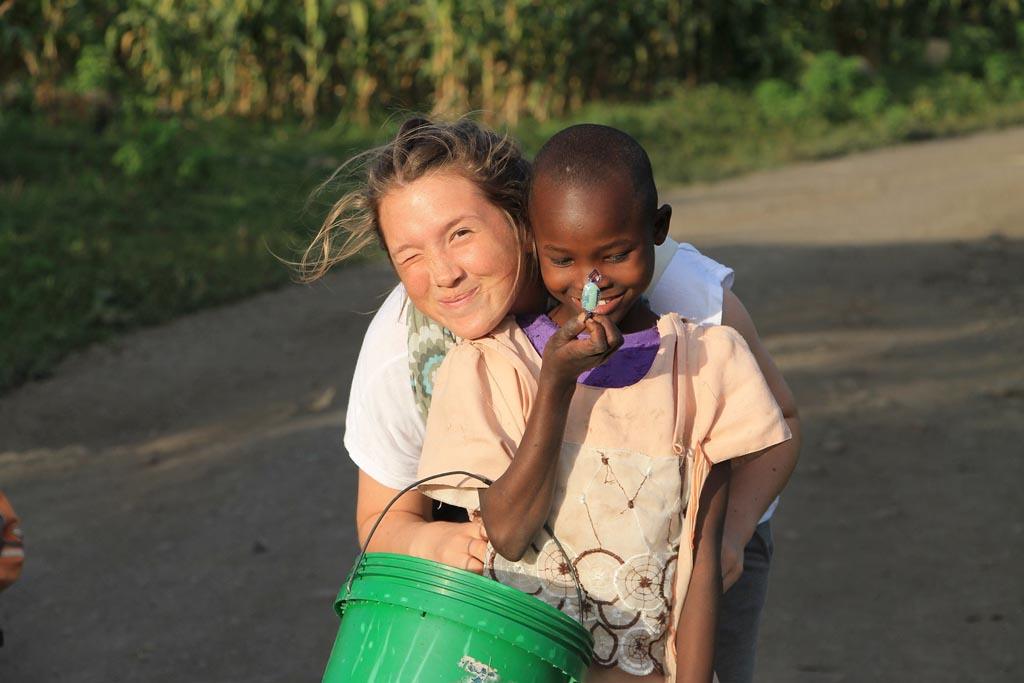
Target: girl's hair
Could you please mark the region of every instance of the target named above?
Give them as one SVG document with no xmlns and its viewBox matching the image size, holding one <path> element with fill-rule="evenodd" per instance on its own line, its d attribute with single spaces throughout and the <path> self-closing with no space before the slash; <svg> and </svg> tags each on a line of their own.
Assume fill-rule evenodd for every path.
<svg viewBox="0 0 1024 683">
<path fill-rule="evenodd" d="M 520 247 L 528 243 L 526 204 L 530 165 L 515 142 L 506 135 L 500 135 L 467 118 L 445 123 L 416 115 L 404 122 L 393 140 L 384 145 L 358 155 L 341 166 L 319 189 L 321 193 L 354 175 L 359 183 L 334 203 L 319 230 L 298 263 L 301 282 L 312 282 L 324 276 L 332 266 L 350 257 L 372 243 L 386 248 L 379 220 L 379 203 L 391 189 L 410 183 L 429 173 L 443 170 L 457 173 L 474 183 L 488 201 L 503 211 Z"/>
</svg>

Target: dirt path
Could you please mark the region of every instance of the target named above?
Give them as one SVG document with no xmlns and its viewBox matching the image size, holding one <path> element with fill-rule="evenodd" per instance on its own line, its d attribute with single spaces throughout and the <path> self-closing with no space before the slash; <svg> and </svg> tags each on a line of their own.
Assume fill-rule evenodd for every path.
<svg viewBox="0 0 1024 683">
<path fill-rule="evenodd" d="M 1024 542 L 1024 504 L 1018 491 L 1024 464 L 1024 128 L 865 154 L 666 193 L 675 208 L 674 231 L 738 270 L 738 291 L 799 397 L 806 426 L 805 455 L 777 516 L 774 575 L 762 636 L 759 681 L 1016 681 L 1024 678 L 1024 584 L 1019 580 Z M 367 316 L 393 280 L 386 266 L 370 265 L 341 271 L 320 288 L 292 287 L 129 336 L 69 359 L 52 377 L 0 398 L 0 482 L 25 518 L 30 558 L 23 581 L 0 597 L 0 623 L 8 642 L 0 651 L 0 679 L 3 683 L 138 681 L 317 681 L 336 628 L 330 602 L 353 556 L 354 471 L 340 445 L 348 383 Z"/>
</svg>

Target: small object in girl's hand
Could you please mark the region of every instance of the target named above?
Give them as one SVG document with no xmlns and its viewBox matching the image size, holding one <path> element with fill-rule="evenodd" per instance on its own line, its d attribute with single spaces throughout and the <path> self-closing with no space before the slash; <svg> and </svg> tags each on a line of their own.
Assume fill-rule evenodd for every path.
<svg viewBox="0 0 1024 683">
<path fill-rule="evenodd" d="M 582 307 L 587 314 L 588 319 L 593 317 L 595 309 L 597 308 L 599 300 L 599 288 L 597 284 L 601 277 L 600 273 L 595 268 L 587 277 L 587 281 L 582 289 L 581 298 L 581 303 Z"/>
</svg>

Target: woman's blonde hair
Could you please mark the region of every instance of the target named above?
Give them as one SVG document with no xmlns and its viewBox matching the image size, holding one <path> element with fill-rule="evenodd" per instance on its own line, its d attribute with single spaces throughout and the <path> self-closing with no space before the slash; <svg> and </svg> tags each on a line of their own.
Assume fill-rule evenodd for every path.
<svg viewBox="0 0 1024 683">
<path fill-rule="evenodd" d="M 379 203 L 391 189 L 414 181 L 428 173 L 444 170 L 457 173 L 474 183 L 487 200 L 504 212 L 521 248 L 528 241 L 526 202 L 531 167 L 515 142 L 508 135 L 500 135 L 467 118 L 444 122 L 418 116 L 406 120 L 394 138 L 386 144 L 358 155 L 339 168 L 320 188 L 319 194 L 355 175 L 358 185 L 333 203 L 318 232 L 299 261 L 300 280 L 308 283 L 323 277 L 331 267 L 374 243 L 386 249 L 379 219 Z"/>
</svg>

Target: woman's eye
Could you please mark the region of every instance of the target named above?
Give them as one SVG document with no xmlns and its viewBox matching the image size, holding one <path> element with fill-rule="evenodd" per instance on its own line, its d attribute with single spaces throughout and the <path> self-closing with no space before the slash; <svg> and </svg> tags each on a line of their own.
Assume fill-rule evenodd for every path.
<svg viewBox="0 0 1024 683">
<path fill-rule="evenodd" d="M 414 262 L 419 256 L 419 254 L 410 254 L 412 255 L 403 256 L 395 262 L 401 266 L 405 266 L 410 264 Z"/>
<path fill-rule="evenodd" d="M 469 235 L 471 232 L 471 230 L 467 228 L 459 228 L 452 233 L 452 239 L 457 239 Z"/>
</svg>

